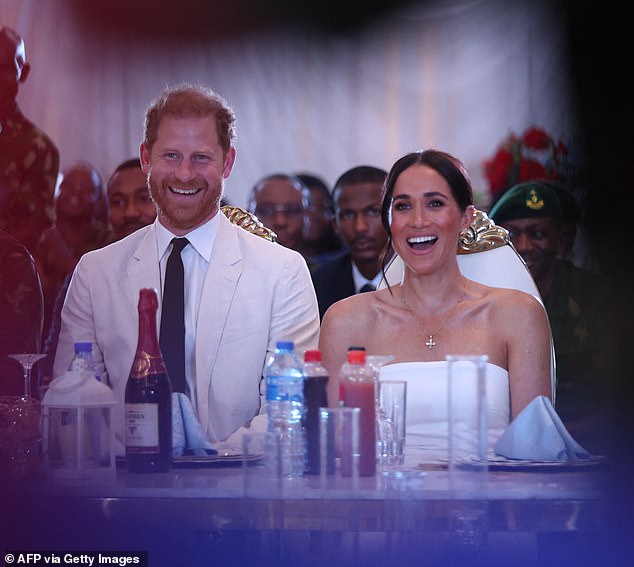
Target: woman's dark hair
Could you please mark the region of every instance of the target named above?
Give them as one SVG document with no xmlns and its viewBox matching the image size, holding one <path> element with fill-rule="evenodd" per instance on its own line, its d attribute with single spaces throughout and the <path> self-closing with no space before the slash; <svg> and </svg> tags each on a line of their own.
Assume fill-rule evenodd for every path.
<svg viewBox="0 0 634 567">
<path fill-rule="evenodd" d="M 385 278 L 385 270 L 394 254 L 392 243 L 392 235 L 389 221 L 394 187 L 399 176 L 407 169 L 415 165 L 423 165 L 431 168 L 444 178 L 448 184 L 460 210 L 464 212 L 468 206 L 473 204 L 473 193 L 469 177 L 462 163 L 452 155 L 438 150 L 431 149 L 409 153 L 398 159 L 393 165 L 385 181 L 382 192 L 381 216 L 383 225 L 388 237 L 387 243 L 382 255 L 382 273 Z"/>
</svg>

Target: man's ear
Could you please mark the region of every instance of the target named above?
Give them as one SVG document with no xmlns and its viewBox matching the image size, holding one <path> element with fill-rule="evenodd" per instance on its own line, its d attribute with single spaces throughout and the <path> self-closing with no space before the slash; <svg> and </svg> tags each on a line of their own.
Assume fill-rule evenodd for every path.
<svg viewBox="0 0 634 567">
<path fill-rule="evenodd" d="M 141 143 L 139 153 L 140 157 L 141 167 L 146 176 L 149 172 L 150 164 L 150 150 L 144 145 L 146 144 Z"/>
<path fill-rule="evenodd" d="M 223 168 L 223 177 L 228 178 L 232 170 L 235 163 L 236 155 L 237 152 L 235 147 L 231 146 L 227 153 L 224 157 Z"/>
<path fill-rule="evenodd" d="M 31 67 L 29 63 L 24 63 L 22 67 L 21 73 L 20 75 L 19 82 L 24 83 L 27 79 L 28 76 L 30 72 Z"/>
</svg>

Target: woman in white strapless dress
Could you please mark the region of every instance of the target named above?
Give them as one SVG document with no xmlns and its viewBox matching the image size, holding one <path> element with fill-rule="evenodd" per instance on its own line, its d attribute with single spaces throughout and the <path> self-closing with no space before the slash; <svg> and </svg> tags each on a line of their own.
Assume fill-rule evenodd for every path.
<svg viewBox="0 0 634 567">
<path fill-rule="evenodd" d="M 382 290 L 351 296 L 332 305 L 322 320 L 320 344 L 326 366 L 330 372 L 329 403 L 334 406 L 338 404 L 339 388 L 338 373 L 350 345 L 364 346 L 368 354 L 394 355 L 393 362 L 382 370 L 382 377 L 406 378 L 408 382 L 407 405 L 407 445 L 428 453 L 433 458 L 447 447 L 447 367 L 445 361 L 446 355 L 487 355 L 489 445 L 535 396 L 550 396 L 550 331 L 544 307 L 533 296 L 519 291 L 485 286 L 464 277 L 457 266 L 456 249 L 461 232 L 469 228 L 473 215 L 473 198 L 469 178 L 462 164 L 454 156 L 434 150 L 409 153 L 396 161 L 386 179 L 382 207 L 382 220 L 388 235 L 388 260 L 394 251 L 401 257 L 405 269 L 402 283 Z M 464 409 L 469 412 L 475 401 L 464 397 Z"/>
</svg>

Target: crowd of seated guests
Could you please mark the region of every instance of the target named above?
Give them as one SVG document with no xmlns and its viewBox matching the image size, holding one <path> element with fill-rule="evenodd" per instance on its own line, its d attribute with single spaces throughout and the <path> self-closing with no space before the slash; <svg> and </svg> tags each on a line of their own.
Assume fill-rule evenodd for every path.
<svg viewBox="0 0 634 567">
<path fill-rule="evenodd" d="M 354 167 L 343 173 L 330 191 L 316 176 L 275 173 L 258 180 L 249 196 L 248 207 L 265 225 L 277 232 L 277 243 L 299 251 L 310 268 L 322 318 L 332 304 L 346 297 L 376 288 L 381 276 L 381 261 L 387 238 L 380 213 L 383 186 L 387 172 L 379 168 L 364 165 Z M 106 194 L 98 172 L 87 162 L 77 162 L 64 170 L 55 200 L 55 223 L 42 234 L 35 255 L 43 296 L 44 323 L 39 343 L 30 341 L 31 348 L 44 351 L 48 356 L 41 364 L 41 373 L 50 379 L 60 323 L 60 313 L 74 266 L 83 253 L 117 240 L 154 221 L 156 210 L 147 190 L 146 179 L 138 159 L 132 158 L 117 166 L 108 180 Z M 564 231 L 563 210 L 553 188 L 537 184 L 540 198 L 549 205 L 540 215 L 530 208 L 530 228 L 518 227 L 523 214 L 507 214 L 508 204 L 518 189 L 499 201 L 490 213 L 495 221 L 509 229 L 513 243 L 527 263 L 546 305 L 557 351 L 558 375 L 557 403 L 563 416 L 572 422 L 579 418 L 579 412 L 589 411 L 588 376 L 600 368 L 593 357 L 597 353 L 591 348 L 597 319 L 597 303 L 588 292 L 598 281 L 593 275 L 583 272 L 583 280 L 592 284 L 574 285 L 571 278 L 578 282 L 581 272 L 565 256 L 574 239 L 574 226 Z M 101 195 L 107 196 L 107 225 L 99 217 Z M 550 242 L 553 246 L 539 245 L 540 241 Z M 316 242 L 320 233 L 323 243 Z"/>
</svg>

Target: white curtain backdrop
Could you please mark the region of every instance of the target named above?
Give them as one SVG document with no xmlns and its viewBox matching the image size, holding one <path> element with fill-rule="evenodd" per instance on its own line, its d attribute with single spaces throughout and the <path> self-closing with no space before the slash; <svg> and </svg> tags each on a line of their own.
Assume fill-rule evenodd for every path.
<svg viewBox="0 0 634 567">
<path fill-rule="evenodd" d="M 563 23 L 547 1 L 443 0 L 436 2 L 409 2 L 365 26 L 357 26 L 344 33 L 332 33 L 294 23 L 252 27 L 214 40 L 214 34 L 165 34 L 161 37 L 138 33 L 130 22 L 118 31 L 78 14 L 77 3 L 71 0 L 0 0 L 0 23 L 15 28 L 24 38 L 32 72 L 17 97 L 24 114 L 47 132 L 60 149 L 62 166 L 78 159 L 90 160 L 106 179 L 118 163 L 138 153 L 144 110 L 163 87 L 188 80 L 215 88 L 234 107 L 238 121 L 237 165 L 226 184 L 226 196 L 231 203 L 245 207 L 249 190 L 259 177 L 275 171 L 309 171 L 323 176 L 330 185 L 348 168 L 367 163 L 388 169 L 399 156 L 417 148 L 432 147 L 447 150 L 463 160 L 471 174 L 476 192 L 485 195 L 487 188 L 481 164 L 510 130 L 519 133 L 534 123 L 566 141 L 576 136 L 576 123 L 567 74 L 566 40 Z M 188 1 L 149 4 L 168 30 L 172 12 Z"/>
</svg>

